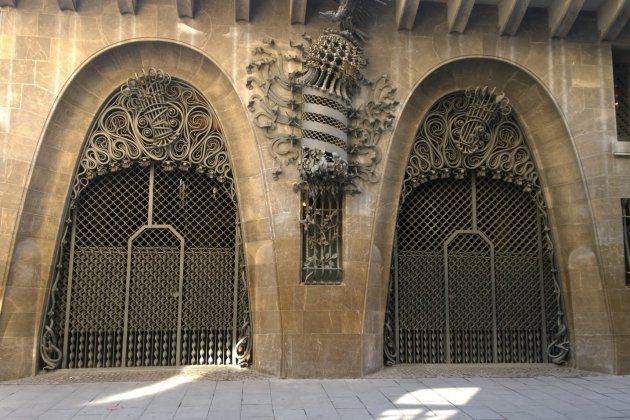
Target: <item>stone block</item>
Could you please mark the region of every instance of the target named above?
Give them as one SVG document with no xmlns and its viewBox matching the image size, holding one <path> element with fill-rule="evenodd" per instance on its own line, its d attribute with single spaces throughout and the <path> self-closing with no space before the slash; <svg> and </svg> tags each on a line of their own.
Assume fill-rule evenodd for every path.
<svg viewBox="0 0 630 420">
<path fill-rule="evenodd" d="M 618 336 L 615 338 L 616 356 L 616 374 L 622 375 L 626 375 L 630 374 L 630 336 Z"/>
<path fill-rule="evenodd" d="M 280 314 L 278 310 L 267 310 L 265 311 L 260 311 L 252 312 L 252 323 L 254 330 L 254 334 L 271 334 L 280 333 L 281 329 Z"/>
<path fill-rule="evenodd" d="M 588 312 L 582 308 L 576 306 L 574 301 L 573 303 L 573 310 L 572 323 L 573 331 L 576 336 L 585 336 L 594 337 L 598 336 L 603 337 L 609 337 L 611 333 L 610 326 L 610 321 L 607 312 Z"/>
<path fill-rule="evenodd" d="M 605 373 L 612 373 L 614 370 L 613 350 L 614 342 L 609 336 L 591 336 L 575 335 L 574 342 L 573 358 L 577 369 L 588 370 Z"/>
<path fill-rule="evenodd" d="M 0 59 L 0 73 L 4 75 L 3 81 L 9 84 L 33 84 L 35 81 L 35 62 L 31 60 L 27 60 L 23 59 L 19 60 Z"/>
<path fill-rule="evenodd" d="M 305 308 L 305 302 L 306 296 L 307 286 L 301 284 L 295 283 L 295 285 L 284 285 L 279 288 L 279 295 L 280 305 L 282 310 L 293 311 L 303 311 Z"/>
<path fill-rule="evenodd" d="M 285 336 L 284 341 L 288 353 L 284 359 L 285 366 L 282 371 L 286 377 L 301 378 L 315 377 L 324 378 L 335 378 L 356 377 L 361 374 L 361 336 L 344 334 L 299 334 Z"/>
<path fill-rule="evenodd" d="M 12 379 L 16 379 L 32 375 L 35 370 L 35 363 L 32 357 L 34 345 L 34 340 L 31 338 L 15 338 L 2 336 L 0 339 L 0 377 L 7 380 Z"/>
<path fill-rule="evenodd" d="M 257 264 L 248 266 L 249 272 L 249 284 L 250 288 L 263 287 L 261 288 L 273 287 L 277 286 L 278 280 L 276 276 L 276 267 L 272 261 L 267 264 Z"/>
<path fill-rule="evenodd" d="M 280 334 L 266 333 L 261 334 L 253 333 L 253 345 L 254 349 L 253 364 L 254 369 L 260 372 L 280 376 L 281 374 L 281 367 L 280 362 L 282 358 L 277 356 L 282 353 L 282 342 Z"/>
<path fill-rule="evenodd" d="M 352 299 L 351 295 L 348 291 L 348 288 L 342 285 L 306 285 L 305 306 L 305 311 L 314 311 L 323 310 L 327 311 L 342 310 L 348 310 L 352 308 Z"/>
<path fill-rule="evenodd" d="M 630 336 L 630 308 L 626 306 L 622 312 L 611 312 L 612 329 L 615 335 L 615 337 L 620 335 L 625 336 Z"/>
<path fill-rule="evenodd" d="M 268 240 L 272 239 L 271 226 L 268 219 L 258 219 L 256 220 L 250 220 L 242 223 L 242 227 L 243 237 L 245 241 L 257 241 Z"/>
<path fill-rule="evenodd" d="M 17 36 L 15 39 L 15 59 L 38 60 L 47 60 L 50 58 L 51 50 L 51 42 L 50 38 L 34 36 Z"/>
<path fill-rule="evenodd" d="M 278 289 L 275 287 L 252 287 L 250 297 L 251 295 L 251 309 L 253 312 L 270 311 L 277 311 L 280 309 L 278 299 Z"/>
<path fill-rule="evenodd" d="M 282 325 L 282 330 L 283 334 L 304 334 L 304 321 L 306 313 L 302 311 L 286 310 L 281 311 Z"/>
<path fill-rule="evenodd" d="M 362 364 L 362 374 L 365 375 L 379 371 L 383 368 L 383 354 L 382 350 L 383 342 L 382 327 L 380 333 L 368 334 L 364 332 L 362 347 L 363 347 Z"/>
<path fill-rule="evenodd" d="M 4 332 L 2 338 L 29 338 L 34 337 L 41 320 L 41 312 L 24 312 L 26 313 L 16 312 L 12 313 L 3 311 L 3 313 L 0 319 L 0 330 Z"/>
</svg>

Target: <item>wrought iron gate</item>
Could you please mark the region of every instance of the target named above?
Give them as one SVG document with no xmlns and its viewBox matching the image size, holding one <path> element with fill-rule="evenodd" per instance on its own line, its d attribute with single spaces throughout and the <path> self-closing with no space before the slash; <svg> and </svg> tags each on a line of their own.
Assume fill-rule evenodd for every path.
<svg viewBox="0 0 630 420">
<path fill-rule="evenodd" d="M 553 244 L 550 239 L 547 217 L 537 176 L 522 134 L 508 112 L 490 114 L 484 121 L 484 98 L 495 104 L 501 101 L 491 91 L 471 90 L 447 96 L 431 110 L 418 133 L 411 156 L 402 193 L 393 256 L 385 330 L 385 363 L 514 363 L 563 362 L 569 349 L 560 292 L 554 267 Z M 470 133 L 488 134 L 477 141 L 463 142 L 461 137 L 467 126 Z"/>
<path fill-rule="evenodd" d="M 141 115 L 136 119 L 126 101 L 129 97 L 124 88 L 109 99 L 88 136 L 89 142 L 84 152 L 67 212 L 68 218 L 57 253 L 57 265 L 50 292 L 40 351 L 45 369 L 139 366 L 169 366 L 203 364 L 247 364 L 250 360 L 249 304 L 237 205 L 228 157 L 219 127 L 208 105 L 194 88 L 154 70 L 130 81 L 126 86 L 143 86 L 148 91 L 162 91 L 162 102 L 137 112 Z M 134 131 L 127 121 L 147 125 L 147 114 L 160 107 L 165 109 L 154 114 L 175 116 L 174 120 L 164 124 L 153 121 L 152 130 Z M 164 140 L 170 136 L 170 142 L 143 149 L 143 144 Z M 89 170 L 93 161 L 97 161 L 96 171 Z M 111 162 L 103 166 L 104 156 Z M 112 127 L 127 129 L 112 132 Z M 173 135 L 172 127 L 181 134 Z"/>
</svg>

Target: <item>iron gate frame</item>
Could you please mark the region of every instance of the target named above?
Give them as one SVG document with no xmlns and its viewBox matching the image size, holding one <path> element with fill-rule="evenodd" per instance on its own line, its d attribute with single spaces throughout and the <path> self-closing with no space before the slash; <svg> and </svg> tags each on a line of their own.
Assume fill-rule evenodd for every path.
<svg viewBox="0 0 630 420">
<path fill-rule="evenodd" d="M 459 236 L 463 234 L 478 235 L 489 247 L 490 251 L 491 293 L 492 306 L 493 346 L 493 360 L 495 364 L 498 359 L 497 352 L 497 330 L 496 307 L 496 301 L 495 263 L 494 245 L 490 240 L 483 232 L 476 229 L 476 222 L 473 218 L 473 229 L 469 230 L 456 230 L 443 242 L 444 264 L 445 309 L 445 355 L 446 363 L 451 363 L 451 345 L 450 322 L 450 303 L 451 297 L 449 291 L 449 259 L 448 246 Z M 476 207 L 473 204 L 473 209 Z"/>
</svg>

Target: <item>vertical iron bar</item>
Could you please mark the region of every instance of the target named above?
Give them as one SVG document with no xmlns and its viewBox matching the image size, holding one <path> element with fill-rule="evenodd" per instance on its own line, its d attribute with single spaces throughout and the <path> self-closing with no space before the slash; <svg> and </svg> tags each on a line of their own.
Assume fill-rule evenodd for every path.
<svg viewBox="0 0 630 420">
<path fill-rule="evenodd" d="M 325 198 L 326 197 L 324 193 L 320 193 L 319 199 L 321 200 L 321 204 L 316 202 L 315 206 L 320 207 L 322 211 L 319 212 L 319 215 L 317 225 L 319 228 L 321 234 L 323 223 L 325 216 L 326 207 L 325 206 L 326 201 Z M 320 245 L 316 247 L 319 251 L 320 263 L 324 261 L 325 249 L 325 245 Z M 325 273 L 323 265 L 317 265 L 316 269 L 322 277 Z"/>
<path fill-rule="evenodd" d="M 153 226 L 153 203 L 154 193 L 155 171 L 155 164 L 152 162 L 150 166 L 149 179 L 149 186 L 148 209 L 148 223 L 147 221 L 148 226 Z"/>
<path fill-rule="evenodd" d="M 448 272 L 448 247 L 449 241 L 445 241 L 443 246 L 444 250 L 444 276 L 445 298 L 445 359 L 446 363 L 450 363 L 451 361 L 450 325 L 449 302 L 449 295 Z"/>
<path fill-rule="evenodd" d="M 239 338 L 237 335 L 238 327 L 238 295 L 240 272 L 239 266 L 240 262 L 239 260 L 240 254 L 239 252 L 241 239 L 240 236 L 240 223 L 238 213 L 238 211 L 235 216 L 235 244 L 234 271 L 233 302 L 232 343 L 232 349 L 231 354 L 232 360 L 232 364 L 237 364 L 236 350 L 236 344 Z"/>
<path fill-rule="evenodd" d="M 174 235 L 180 242 L 180 256 L 179 277 L 178 300 L 178 309 L 177 332 L 177 339 L 176 362 L 176 366 L 181 366 L 181 344 L 182 336 L 181 331 L 182 327 L 183 295 L 184 262 L 184 253 L 185 241 L 183 237 L 177 237 L 179 235 Z"/>
<path fill-rule="evenodd" d="M 630 199 L 626 198 L 622 198 L 621 201 L 622 211 L 624 247 L 624 258 L 625 278 L 625 282 L 626 286 L 630 286 Z"/>
<path fill-rule="evenodd" d="M 398 236 L 396 231 L 394 239 L 394 274 L 393 279 L 394 285 L 394 317 L 395 339 L 396 363 L 399 364 L 400 362 L 400 346 L 399 348 L 400 340 L 399 320 L 398 313 L 399 307 L 398 284 Z"/>
<path fill-rule="evenodd" d="M 72 225 L 70 249 L 67 288 L 65 317 L 64 324 L 64 335 L 62 359 L 62 368 L 67 368 L 68 345 L 69 337 L 70 310 L 71 304 L 71 296 L 73 277 L 74 257 L 76 238 L 76 216 L 77 210 L 75 209 L 72 215 Z"/>
<path fill-rule="evenodd" d="M 471 190 L 472 212 L 472 230 L 477 231 L 477 189 L 476 176 L 476 172 L 472 172 L 471 181 Z"/>
<path fill-rule="evenodd" d="M 498 363 L 498 354 L 497 331 L 496 301 L 496 288 L 495 269 L 494 246 L 492 243 L 487 243 L 490 247 L 490 257 L 491 279 L 491 286 L 492 308 L 493 340 L 493 363 Z"/>
<path fill-rule="evenodd" d="M 124 318 L 123 334 L 122 353 L 122 367 L 126 367 L 127 363 L 127 357 L 128 335 L 128 323 L 129 301 L 130 288 L 131 266 L 132 243 L 136 236 L 136 233 L 128 238 L 127 263 L 126 282 L 125 295 Z"/>
<path fill-rule="evenodd" d="M 538 236 L 539 277 L 540 285 L 541 312 L 542 324 L 541 338 L 542 340 L 542 352 L 543 362 L 548 363 L 548 357 L 546 349 L 547 345 L 546 307 L 545 300 L 544 273 L 544 256 L 542 242 L 542 224 L 543 222 L 542 217 L 538 216 L 537 230 Z"/>
</svg>

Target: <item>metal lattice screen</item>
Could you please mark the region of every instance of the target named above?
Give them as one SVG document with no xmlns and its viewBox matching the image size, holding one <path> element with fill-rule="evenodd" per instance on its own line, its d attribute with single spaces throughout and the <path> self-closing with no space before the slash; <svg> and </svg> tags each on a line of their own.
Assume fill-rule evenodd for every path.
<svg viewBox="0 0 630 420">
<path fill-rule="evenodd" d="M 237 249 L 237 211 L 229 184 L 210 179 L 205 174 L 175 169 L 166 170 L 158 165 L 143 166 L 138 165 L 97 178 L 90 183 L 77 202 L 74 227 L 68 236 L 64 266 L 60 274 L 68 277 L 60 296 L 68 296 L 69 300 L 60 300 L 57 313 L 58 337 L 66 342 L 57 343 L 64 349 L 64 367 L 164 366 L 196 364 L 228 364 L 234 361 L 236 313 L 248 304 L 246 299 L 238 298 L 235 306 L 236 285 L 242 272 Z M 64 321 L 67 313 L 67 328 Z"/>
<path fill-rule="evenodd" d="M 337 191 L 304 192 L 302 198 L 302 222 L 303 227 L 302 242 L 302 281 L 307 284 L 339 284 L 342 280 L 341 256 L 342 208 L 342 195 Z"/>
<path fill-rule="evenodd" d="M 618 139 L 622 141 L 630 141 L 630 67 L 628 62 L 615 60 L 613 63 L 613 70 L 615 97 L 615 107 Z"/>
<path fill-rule="evenodd" d="M 552 282 L 549 245 L 543 240 L 541 219 L 535 201 L 518 186 L 487 177 L 479 177 L 473 172 L 462 179 L 448 178 L 425 183 L 414 189 L 406 196 L 399 213 L 393 277 L 397 283 L 397 347 L 398 361 L 404 363 L 490 363 L 541 362 L 546 360 L 546 337 L 552 332 L 554 316 L 558 311 Z"/>
</svg>

